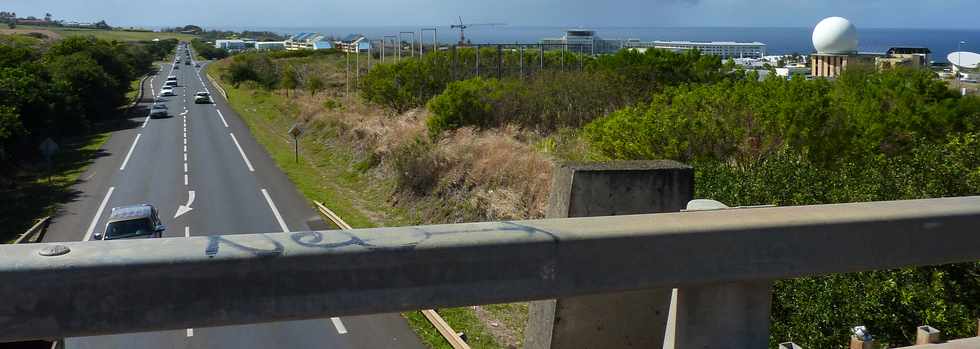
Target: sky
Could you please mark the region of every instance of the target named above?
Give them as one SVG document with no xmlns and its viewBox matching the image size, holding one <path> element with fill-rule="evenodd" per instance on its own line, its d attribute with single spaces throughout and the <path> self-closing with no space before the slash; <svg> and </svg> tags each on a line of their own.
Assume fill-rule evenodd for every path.
<svg viewBox="0 0 980 349">
<path fill-rule="evenodd" d="M 517 26 L 646 27 L 811 27 L 824 17 L 839 16 L 848 18 L 860 28 L 895 28 L 980 29 L 980 0 L 485 0 L 481 1 L 445 0 L 390 1 L 382 0 L 140 0 L 1 0 L 0 10 L 17 12 L 21 16 L 43 17 L 48 11 L 57 19 L 91 22 L 105 19 L 112 26 L 156 27 L 195 24 L 210 28 L 235 27 L 332 27 L 355 26 L 448 25 L 460 15 L 468 23 L 491 22 Z"/>
</svg>

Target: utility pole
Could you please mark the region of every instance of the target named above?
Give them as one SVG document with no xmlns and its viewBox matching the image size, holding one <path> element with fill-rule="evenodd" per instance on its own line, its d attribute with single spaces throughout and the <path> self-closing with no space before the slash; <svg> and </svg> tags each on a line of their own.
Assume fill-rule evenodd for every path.
<svg viewBox="0 0 980 349">
<path fill-rule="evenodd" d="M 349 50 L 347 50 L 346 55 L 346 70 L 345 79 L 346 79 L 345 86 L 346 90 L 345 97 L 349 100 L 347 101 L 349 104 L 350 84 L 350 54 Z"/>
<path fill-rule="evenodd" d="M 480 78 L 480 44 L 476 44 L 476 76 Z"/>
<path fill-rule="evenodd" d="M 524 64 L 524 59 L 525 47 L 526 46 L 522 45 L 519 47 L 520 53 L 520 59 L 519 57 L 520 65 L 520 74 L 522 81 L 525 77 Z"/>
</svg>

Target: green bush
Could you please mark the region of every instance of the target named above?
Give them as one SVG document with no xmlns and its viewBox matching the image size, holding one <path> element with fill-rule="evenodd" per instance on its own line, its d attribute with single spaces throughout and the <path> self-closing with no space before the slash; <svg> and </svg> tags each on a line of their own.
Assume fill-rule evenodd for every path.
<svg viewBox="0 0 980 349">
<path fill-rule="evenodd" d="M 834 83 L 824 80 L 786 80 L 774 78 L 761 82 L 750 80 L 725 80 L 719 83 L 670 87 L 654 96 L 650 103 L 617 111 L 586 126 L 584 135 L 598 152 L 612 158 L 629 159 L 670 158 L 685 161 L 700 159 L 750 159 L 762 157 L 785 145 L 799 150 L 815 161 L 830 161 L 843 157 L 865 154 L 895 154 L 903 151 L 913 140 L 921 138 L 940 139 L 950 132 L 975 130 L 978 118 L 976 100 L 960 98 L 929 72 L 920 70 L 900 70 L 878 73 L 851 70 Z"/>
<path fill-rule="evenodd" d="M 275 65 L 267 54 L 259 53 L 246 53 L 233 56 L 230 63 L 225 69 L 223 78 L 237 87 L 240 84 L 247 81 L 251 81 L 266 89 L 270 89 L 274 87 L 279 83 L 280 75 Z"/>
<path fill-rule="evenodd" d="M 496 101 L 500 83 L 494 79 L 475 78 L 449 84 L 448 88 L 441 94 L 431 99 L 428 104 L 428 109 L 433 113 L 427 121 L 427 125 L 430 135 L 434 137 L 439 135 L 442 131 L 467 126 L 483 126 L 491 120 L 494 105 Z"/>
<path fill-rule="evenodd" d="M 894 346 L 908 345 L 914 341 L 916 325 L 928 324 L 942 329 L 947 339 L 975 336 L 976 320 L 980 315 L 980 263 L 962 264 L 822 276 L 776 281 L 774 289 L 770 346 L 775 347 L 779 342 L 791 340 L 806 347 L 823 348 L 846 348 L 849 328 L 858 324 L 867 326 L 879 341 Z M 784 148 L 761 160 L 743 164 L 703 161 L 693 163 L 696 173 L 696 196 L 716 199 L 731 205 L 754 205 L 761 204 L 794 205 L 912 199 L 980 194 L 980 139 L 980 134 L 949 136 L 945 142 L 917 141 L 906 153 L 890 156 L 868 154 L 863 158 L 830 166 L 809 162 L 804 155 Z"/>
</svg>

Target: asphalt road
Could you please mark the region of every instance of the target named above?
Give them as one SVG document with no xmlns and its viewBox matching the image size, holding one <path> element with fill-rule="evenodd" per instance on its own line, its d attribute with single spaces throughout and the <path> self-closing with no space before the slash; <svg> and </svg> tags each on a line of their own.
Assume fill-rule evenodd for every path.
<svg viewBox="0 0 980 349">
<path fill-rule="evenodd" d="M 326 229 L 325 224 L 265 151 L 254 139 L 245 125 L 218 92 L 194 66 L 181 64 L 171 74 L 172 64 L 162 65 L 159 73 L 145 83 L 143 100 L 134 112 L 141 116 L 133 118 L 127 127 L 114 133 L 102 148 L 104 156 L 95 160 L 73 189 L 79 193 L 75 201 L 66 204 L 55 217 L 45 237 L 45 242 L 89 240 L 93 232 L 104 229 L 111 207 L 143 203 L 155 205 L 166 228 L 163 238 Z M 396 314 L 377 315 L 166 331 L 66 339 L 67 348 L 390 348 L 424 348 L 403 318 Z M 167 75 L 178 76 L 177 96 L 160 101 L 169 108 L 170 117 L 153 119 L 146 116 Z M 212 91 L 214 104 L 194 104 L 194 94 L 200 91 Z"/>
</svg>

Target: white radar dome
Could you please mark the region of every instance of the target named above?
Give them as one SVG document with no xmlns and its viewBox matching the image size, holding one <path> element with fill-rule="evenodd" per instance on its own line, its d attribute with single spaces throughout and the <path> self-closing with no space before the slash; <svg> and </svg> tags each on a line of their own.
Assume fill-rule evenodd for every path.
<svg viewBox="0 0 980 349">
<path fill-rule="evenodd" d="M 815 48 L 818 53 L 829 54 L 845 54 L 856 53 L 858 46 L 858 38 L 856 28 L 851 22 L 844 18 L 840 17 L 830 17 L 824 19 L 817 24 L 812 35 L 812 41 Z"/>
</svg>

